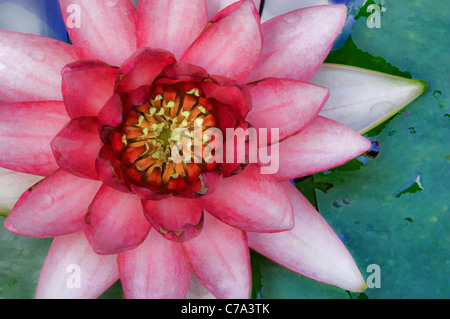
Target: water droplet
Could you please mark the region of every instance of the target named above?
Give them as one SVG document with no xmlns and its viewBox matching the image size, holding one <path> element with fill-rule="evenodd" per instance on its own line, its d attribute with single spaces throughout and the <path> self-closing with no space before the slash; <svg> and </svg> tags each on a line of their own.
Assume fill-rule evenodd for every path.
<svg viewBox="0 0 450 319">
<path fill-rule="evenodd" d="M 45 57 L 45 53 L 41 50 L 39 49 L 37 49 L 33 51 L 33 58 L 38 61 L 42 61 Z"/>
<path fill-rule="evenodd" d="M 349 238 L 349 236 L 348 235 L 344 233 L 340 233 L 339 235 L 338 233 L 338 236 L 345 245 L 348 242 Z"/>
<path fill-rule="evenodd" d="M 293 24 L 291 23 L 295 23 L 299 20 L 299 16 L 294 14 L 288 14 L 284 16 L 283 15 L 283 19 L 288 23 Z"/>
<path fill-rule="evenodd" d="M 353 202 L 349 199 L 345 198 L 344 197 L 343 202 L 345 205 L 351 205 L 352 203 Z"/>
<path fill-rule="evenodd" d="M 343 205 L 341 201 L 339 200 L 335 200 L 332 205 L 337 208 L 343 207 Z"/>
<path fill-rule="evenodd" d="M 105 0 L 105 5 L 108 7 L 113 7 L 117 5 L 118 1 L 119 0 L 107 0 L 106 2 Z"/>
</svg>

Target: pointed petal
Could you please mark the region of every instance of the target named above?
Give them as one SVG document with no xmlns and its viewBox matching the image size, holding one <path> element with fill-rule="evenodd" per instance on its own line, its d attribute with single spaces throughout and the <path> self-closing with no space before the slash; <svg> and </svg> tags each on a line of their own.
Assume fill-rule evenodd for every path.
<svg viewBox="0 0 450 319">
<path fill-rule="evenodd" d="M 98 126 L 96 117 L 81 117 L 72 120 L 64 127 L 54 139 L 51 144 L 54 156 L 59 167 L 75 175 L 87 178 L 98 179 L 98 175 L 95 169 L 95 162 L 103 144 L 98 134 Z"/>
<path fill-rule="evenodd" d="M 115 83 L 118 77 L 119 72 L 117 67 L 112 67 L 105 63 L 97 60 L 81 60 L 70 64 L 65 67 L 62 72 L 62 88 L 63 96 L 67 111 L 71 118 L 75 118 L 85 116 L 97 116 L 99 112 L 106 102 L 114 93 Z"/>
<path fill-rule="evenodd" d="M 426 82 L 398 77 L 359 68 L 341 65 L 326 64 L 321 67 L 310 82 L 330 88 L 330 98 L 322 110 L 320 114 L 325 117 L 335 120 L 363 134 L 394 115 L 405 106 L 411 102 L 424 92 L 427 86 Z"/>
<path fill-rule="evenodd" d="M 279 128 L 279 140 L 281 140 L 301 130 L 314 119 L 328 98 L 329 89 L 307 83 L 288 79 L 282 79 L 270 78 L 247 85 L 252 97 L 253 107 L 246 119 L 254 128 Z M 272 139 L 272 143 L 277 141 Z"/>
<path fill-rule="evenodd" d="M 218 12 L 222 10 L 226 7 L 240 0 L 206 0 L 208 14 L 208 18 L 209 20 L 215 16 Z M 261 0 L 253 0 L 254 3 L 257 10 L 259 11 L 260 9 Z"/>
<path fill-rule="evenodd" d="M 338 4 L 348 4 L 349 0 L 304 0 L 298 1 L 284 0 L 280 0 L 275 2 L 269 1 L 265 2 L 264 8 L 262 16 L 262 21 L 266 21 L 270 19 L 288 12 L 303 8 L 321 5 Z"/>
<path fill-rule="evenodd" d="M 110 97 L 98 114 L 97 118 L 100 137 L 105 144 L 111 143 L 109 137 L 113 128 L 118 126 L 123 123 L 124 107 L 121 95 L 122 94 L 116 93 Z"/>
<path fill-rule="evenodd" d="M 101 256 L 94 253 L 88 243 L 83 233 L 81 232 L 69 235 L 56 237 L 53 241 L 46 259 L 42 268 L 36 293 L 36 299 L 94 299 L 99 296 L 119 278 L 116 256 Z"/>
<path fill-rule="evenodd" d="M 39 181 L 43 177 L 34 175 L 22 173 L 17 172 L 2 168 L 0 168 L 0 214 L 7 215 L 12 209 L 20 197 L 27 189 L 31 187 Z"/>
<path fill-rule="evenodd" d="M 371 145 L 370 141 L 351 129 L 335 121 L 318 116 L 310 125 L 301 132 L 290 137 L 279 143 L 279 169 L 273 176 L 279 181 L 284 181 L 299 177 L 305 176 L 326 170 L 343 164 L 348 161 L 369 150 Z"/>
<path fill-rule="evenodd" d="M 288 194 L 294 209 L 295 225 L 294 230 L 273 234 L 247 233 L 249 244 L 251 248 L 285 267 L 318 281 L 323 282 L 353 291 L 363 291 L 366 287 L 364 280 L 352 257 L 343 243 L 323 218 L 299 191 L 289 182 L 281 183 Z"/>
<path fill-rule="evenodd" d="M 269 175 L 264 175 L 260 173 L 260 167 L 255 164 L 251 164 L 246 167 L 244 171 L 236 175 L 229 177 L 220 179 L 216 184 L 214 192 L 208 194 L 203 197 L 204 203 L 204 209 L 218 218 L 223 222 L 237 227 L 244 230 L 260 232 L 273 232 L 291 229 L 293 225 L 292 208 L 288 198 L 284 191 L 274 179 Z"/>
<path fill-rule="evenodd" d="M 192 45 L 183 56 L 181 60 L 183 62 L 194 64 L 205 68 L 209 74 L 214 74 L 226 76 L 243 82 L 253 68 L 259 56 L 261 48 L 261 38 L 259 22 L 259 14 L 251 0 L 247 0 L 239 3 L 222 12 L 211 20 L 203 33 Z"/>
<path fill-rule="evenodd" d="M 45 101 L 40 102 L 25 102 L 0 105 L 0 117 L 2 120 L 0 127 L 0 166 L 6 168 L 21 172 L 43 176 L 53 173 L 58 167 L 54 159 L 50 145 L 51 141 L 64 125 L 70 120 L 65 110 L 63 102 L 55 101 Z"/>
<path fill-rule="evenodd" d="M 263 42 L 264 44 L 262 52 L 257 64 L 248 78 L 246 82 L 250 82 L 268 77 L 290 78 L 305 81 L 309 81 L 323 62 L 328 54 L 334 41 L 339 34 L 346 20 L 346 14 L 347 10 L 344 5 L 326 5 L 306 8 L 290 12 L 272 19 L 262 24 Z"/>
<path fill-rule="evenodd" d="M 113 65 L 118 66 L 136 50 L 136 25 L 137 15 L 136 10 L 129 0 L 120 1 L 102 1 L 80 0 L 59 0 L 64 20 L 75 49 L 80 58 L 88 58 L 99 59 Z"/>
<path fill-rule="evenodd" d="M 147 47 L 164 49 L 173 53 L 177 59 L 181 58 L 189 46 L 199 35 L 208 21 L 205 0 L 199 0 L 182 1 L 176 0 L 141 0 L 139 5 L 138 16 L 138 48 Z"/>
<path fill-rule="evenodd" d="M 61 71 L 65 65 L 78 59 L 71 45 L 44 37 L 3 30 L 0 30 L 0 102 L 5 103 L 28 101 L 53 100 L 62 100 L 61 89 Z"/>
<path fill-rule="evenodd" d="M 86 221 L 88 225 L 85 230 L 86 236 L 95 252 L 99 254 L 113 254 L 136 248 L 143 242 L 151 228 L 149 223 L 145 219 L 139 197 L 133 194 L 123 193 L 103 184 L 94 199 L 90 208 Z"/>
<path fill-rule="evenodd" d="M 199 234 L 202 228 L 203 207 L 202 198 L 184 198 L 172 196 L 161 200 L 143 200 L 142 203 L 145 215 L 147 219 L 152 225 L 159 232 L 167 239 L 178 241 L 185 241 L 190 239 Z"/>
<path fill-rule="evenodd" d="M 89 206 L 96 193 L 102 184 L 97 181 L 80 178 L 72 175 L 61 170 L 59 170 L 28 189 L 20 198 L 7 218 L 4 223 L 6 228 L 10 231 L 21 235 L 39 238 L 52 237 L 69 234 L 82 231 L 85 223 L 85 216 Z"/>
<path fill-rule="evenodd" d="M 209 214 L 205 214 L 205 222 L 203 231 L 199 236 L 182 244 L 191 265 L 200 283 L 208 289 L 216 298 L 243 299 L 249 298 L 251 284 L 249 250 L 247 244 L 245 233 L 240 230 L 225 224 Z"/>
<path fill-rule="evenodd" d="M 216 297 L 209 292 L 199 281 L 195 274 L 192 274 L 191 283 L 190 281 L 189 289 L 185 297 L 185 299 L 216 299 Z"/>
<path fill-rule="evenodd" d="M 155 231 L 151 231 L 149 235 L 142 245 L 133 250 L 124 252 L 119 255 L 119 267 L 122 286 L 124 290 L 125 298 L 130 299 L 177 299 L 184 298 L 187 292 L 192 274 L 191 269 L 180 244 L 164 239 Z"/>
<path fill-rule="evenodd" d="M 176 60 L 172 53 L 159 49 L 142 48 L 138 50 L 123 63 L 120 68 L 120 80 L 117 87 L 117 92 L 129 92 L 144 85 L 151 85 L 156 76 L 168 65 L 176 62 Z"/>
</svg>

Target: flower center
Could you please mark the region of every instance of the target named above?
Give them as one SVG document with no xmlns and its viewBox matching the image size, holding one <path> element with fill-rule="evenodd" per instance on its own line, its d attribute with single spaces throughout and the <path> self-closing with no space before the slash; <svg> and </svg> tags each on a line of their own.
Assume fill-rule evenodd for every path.
<svg viewBox="0 0 450 319">
<path fill-rule="evenodd" d="M 195 87 L 195 83 L 184 82 L 175 84 L 159 84 L 153 85 L 150 99 L 147 103 L 132 107 L 128 113 L 122 125 L 116 128 L 116 141 L 112 140 L 112 145 L 125 169 L 126 174 L 133 182 L 161 193 L 180 193 L 199 181 L 199 176 L 202 172 L 211 170 L 215 168 L 204 161 L 202 155 L 203 148 L 207 147 L 208 138 L 204 138 L 206 129 L 216 127 L 216 119 L 211 112 L 213 106 L 200 89 Z"/>
</svg>

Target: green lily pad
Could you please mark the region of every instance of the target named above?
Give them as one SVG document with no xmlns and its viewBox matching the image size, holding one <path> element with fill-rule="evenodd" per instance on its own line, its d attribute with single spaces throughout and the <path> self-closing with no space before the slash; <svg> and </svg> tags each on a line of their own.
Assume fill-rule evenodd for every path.
<svg viewBox="0 0 450 319">
<path fill-rule="evenodd" d="M 39 277 L 40 271 L 51 243 L 52 239 L 39 239 L 20 236 L 9 232 L 4 227 L 0 227 L 0 256 L 3 256 L 0 260 L 0 299 L 30 299 L 34 298 L 36 288 Z M 0 217 L 0 221 L 3 226 L 4 217 Z"/>
</svg>

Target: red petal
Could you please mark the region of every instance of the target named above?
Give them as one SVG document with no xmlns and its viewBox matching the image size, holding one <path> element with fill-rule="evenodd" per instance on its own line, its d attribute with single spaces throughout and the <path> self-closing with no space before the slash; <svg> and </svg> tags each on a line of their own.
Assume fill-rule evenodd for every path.
<svg viewBox="0 0 450 319">
<path fill-rule="evenodd" d="M 96 117 L 82 117 L 71 120 L 54 139 L 51 144 L 54 156 L 59 166 L 63 169 L 75 175 L 88 178 L 98 179 L 98 175 L 95 169 L 95 161 L 103 144 L 98 135 L 98 126 Z"/>
<path fill-rule="evenodd" d="M 251 95 L 248 89 L 245 85 L 241 85 L 227 78 L 223 78 L 218 76 L 211 76 L 210 78 L 213 82 L 208 81 L 201 84 L 207 98 L 213 98 L 228 106 L 233 115 L 240 120 L 244 120 L 252 106 L 252 102 Z"/>
<path fill-rule="evenodd" d="M 70 120 L 65 110 L 63 102 L 53 101 L 41 102 L 25 102 L 0 105 L 0 116 L 2 123 L 0 126 L 0 166 L 17 171 L 36 175 L 47 176 L 59 168 L 54 159 L 50 145 L 51 141 L 64 125 Z"/>
<path fill-rule="evenodd" d="M 87 217 L 87 226 L 85 230 L 86 236 L 96 253 L 101 254 L 114 254 L 135 248 L 141 244 L 147 236 L 151 228 L 144 216 L 140 199 L 136 195 L 120 192 L 104 184 L 100 189 L 94 199 Z"/>
<path fill-rule="evenodd" d="M 22 195 L 5 221 L 5 227 L 10 231 L 21 235 L 39 238 L 59 236 L 82 231 L 85 221 L 85 215 L 90 204 L 96 193 L 101 186 L 101 182 L 80 178 L 60 170 L 41 181 L 29 189 Z"/>
<path fill-rule="evenodd" d="M 209 214 L 205 214 L 205 222 L 204 229 L 199 236 L 182 244 L 192 267 L 201 284 L 207 288 L 212 294 L 218 298 L 241 299 L 249 298 L 251 284 L 249 251 L 246 238 L 245 233 L 240 230 L 225 224 L 221 222 Z"/>
<path fill-rule="evenodd" d="M 203 207 L 201 198 L 193 199 L 171 196 L 161 200 L 145 200 L 142 202 L 146 217 L 156 230 L 157 230 L 167 239 L 178 241 L 186 241 L 198 235 L 202 228 Z"/>
<path fill-rule="evenodd" d="M 206 5 L 204 0 L 192 0 L 188 1 L 170 0 L 141 0 L 139 4 L 138 15 L 138 47 L 143 47 L 160 48 L 172 52 L 178 59 L 182 56 L 189 46 L 198 36 L 203 29 L 207 22 L 207 18 Z"/>
<path fill-rule="evenodd" d="M 120 162 L 115 156 L 110 145 L 104 145 L 95 163 L 99 179 L 106 184 L 111 187 L 117 190 L 124 192 L 131 192 L 126 185 L 124 177 L 123 172 L 120 166 Z"/>
<path fill-rule="evenodd" d="M 113 128 L 118 126 L 123 123 L 124 108 L 121 96 L 122 94 L 116 93 L 106 102 L 104 106 L 100 111 L 97 118 L 98 122 L 98 127 L 102 141 L 106 144 L 110 144 L 110 140 L 109 136 Z"/>
<path fill-rule="evenodd" d="M 138 88 L 144 85 L 151 85 L 156 76 L 167 66 L 176 62 L 176 60 L 172 53 L 158 49 L 143 48 L 138 50 L 129 58 L 124 62 L 120 69 L 120 72 L 123 76 L 120 81 L 116 91 L 121 92 L 126 91 L 128 92 Z"/>
<path fill-rule="evenodd" d="M 71 118 L 75 118 L 85 116 L 97 116 L 100 110 L 106 102 L 114 93 L 115 84 L 119 73 L 118 68 L 112 67 L 105 63 L 97 60 L 80 60 L 67 65 L 62 72 L 62 79 L 63 77 L 62 88 L 63 96 L 67 111 Z"/>
<path fill-rule="evenodd" d="M 166 67 L 157 78 L 158 83 L 167 83 L 171 84 L 175 82 L 187 81 L 200 79 L 203 80 L 209 77 L 209 75 L 205 69 L 196 65 L 191 64 L 182 62 L 176 62 L 178 63 L 171 64 Z"/>
<path fill-rule="evenodd" d="M 247 231 L 266 232 L 273 232 L 286 230 L 293 228 L 293 223 L 292 208 L 288 198 L 281 186 L 269 175 L 264 175 L 260 174 L 260 167 L 255 164 L 249 164 L 242 173 L 226 178 L 220 179 L 216 184 L 214 192 L 208 194 L 203 197 L 204 201 L 204 209 L 224 222 Z"/>
<path fill-rule="evenodd" d="M 119 268 L 121 281 L 126 299 L 173 299 L 184 298 L 189 287 L 192 271 L 186 259 L 181 245 L 164 239 L 155 231 L 151 231 L 149 235 L 142 245 L 133 250 L 124 252 L 119 255 Z"/>
<path fill-rule="evenodd" d="M 209 74 L 216 74 L 225 76 L 236 79 L 238 81 L 244 81 L 253 68 L 257 60 L 261 50 L 261 37 L 259 23 L 259 14 L 251 0 L 246 1 L 242 1 L 222 12 L 213 18 L 205 30 L 182 57 L 181 61 L 201 66 L 205 68 Z"/>
<path fill-rule="evenodd" d="M 62 42 L 39 36 L 29 34 L 25 34 L 4 30 L 0 30 L 0 54 L 1 58 L 0 69 L 0 102 L 7 103 L 25 101 L 56 100 L 62 100 L 61 89 L 61 71 L 65 65 L 78 59 L 72 46 Z"/>
</svg>

